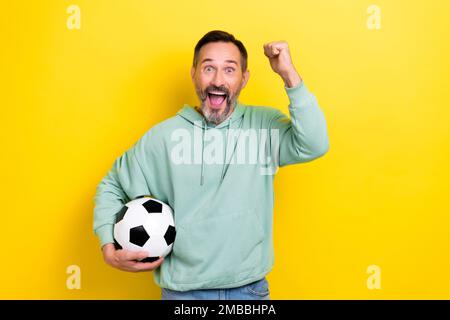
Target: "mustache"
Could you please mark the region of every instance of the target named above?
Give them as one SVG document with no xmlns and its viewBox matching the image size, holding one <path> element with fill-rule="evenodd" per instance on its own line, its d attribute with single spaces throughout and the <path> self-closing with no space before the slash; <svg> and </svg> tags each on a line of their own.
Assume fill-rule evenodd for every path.
<svg viewBox="0 0 450 320">
<path fill-rule="evenodd" d="M 226 94 L 227 96 L 227 101 L 230 97 L 229 90 L 224 86 L 219 86 L 219 87 L 212 85 L 205 88 L 205 90 L 200 90 L 201 100 L 204 101 L 205 101 L 208 95 L 208 93 L 212 91 L 217 92 L 221 92 Z"/>
</svg>

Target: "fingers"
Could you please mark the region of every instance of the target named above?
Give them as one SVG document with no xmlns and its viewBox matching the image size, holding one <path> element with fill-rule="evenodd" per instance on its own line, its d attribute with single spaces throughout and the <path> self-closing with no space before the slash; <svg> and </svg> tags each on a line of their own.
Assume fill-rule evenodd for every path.
<svg viewBox="0 0 450 320">
<path fill-rule="evenodd" d="M 118 263 L 118 268 L 122 270 L 132 272 L 136 272 L 138 271 L 136 267 L 136 265 L 139 263 L 135 261 L 122 261 Z"/>
<path fill-rule="evenodd" d="M 277 54 L 276 48 L 271 44 L 269 43 L 264 45 L 264 54 L 269 58 L 275 57 Z"/>
<path fill-rule="evenodd" d="M 272 46 L 268 46 L 265 51 L 266 56 L 270 58 L 272 58 L 278 56 L 282 49 L 277 47 L 273 45 Z"/>
<path fill-rule="evenodd" d="M 153 262 L 137 262 L 134 266 L 134 268 L 138 271 L 151 271 L 157 268 L 163 263 L 164 259 L 165 258 L 161 257 L 159 259 Z"/>
<path fill-rule="evenodd" d="M 123 261 L 119 264 L 119 268 L 126 271 L 135 272 L 152 271 L 160 266 L 164 260 L 164 259 L 165 258 L 161 257 L 159 259 L 153 262 L 148 262 L 128 261 Z"/>
<path fill-rule="evenodd" d="M 118 250 L 117 252 L 117 256 L 120 261 L 126 261 L 141 260 L 147 257 L 148 257 L 148 253 L 144 251 L 135 252 L 127 250 Z"/>
<path fill-rule="evenodd" d="M 276 56 L 280 54 L 281 51 L 287 48 L 287 42 L 283 41 L 275 41 L 277 42 L 272 42 L 264 44 L 263 46 L 265 55 L 270 58 L 276 57 Z"/>
<path fill-rule="evenodd" d="M 147 271 L 151 271 L 157 268 L 161 265 L 164 260 L 163 256 L 157 260 L 153 262 L 140 262 L 138 261 L 146 258 L 150 255 L 145 251 L 135 252 L 127 250 L 116 250 L 116 259 L 115 266 L 120 269 L 125 271 L 134 272 Z"/>
</svg>

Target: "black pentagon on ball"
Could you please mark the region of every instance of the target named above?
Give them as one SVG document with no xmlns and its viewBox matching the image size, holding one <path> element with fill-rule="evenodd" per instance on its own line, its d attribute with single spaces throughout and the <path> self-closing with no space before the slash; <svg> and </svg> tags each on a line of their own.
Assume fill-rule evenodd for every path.
<svg viewBox="0 0 450 320">
<path fill-rule="evenodd" d="M 167 230 L 164 236 L 165 242 L 166 240 L 167 245 L 171 245 L 175 240 L 176 232 L 175 227 L 170 225 Z"/>
<path fill-rule="evenodd" d="M 152 200 L 149 200 L 142 204 L 148 213 L 161 213 L 162 211 L 162 204 L 156 201 Z"/>
<path fill-rule="evenodd" d="M 120 211 L 117 213 L 116 218 L 116 223 L 117 223 L 123 219 L 126 212 L 127 212 L 128 208 L 129 207 L 126 206 L 122 207 Z"/>
<path fill-rule="evenodd" d="M 150 237 L 143 226 L 138 226 L 130 229 L 130 242 L 138 246 L 143 247 Z"/>
<path fill-rule="evenodd" d="M 114 239 L 114 246 L 116 250 L 120 250 L 123 249 L 121 245 L 118 243 L 116 239 Z"/>
<path fill-rule="evenodd" d="M 141 262 L 153 262 L 159 259 L 159 257 L 148 257 L 146 258 L 139 261 Z"/>
</svg>

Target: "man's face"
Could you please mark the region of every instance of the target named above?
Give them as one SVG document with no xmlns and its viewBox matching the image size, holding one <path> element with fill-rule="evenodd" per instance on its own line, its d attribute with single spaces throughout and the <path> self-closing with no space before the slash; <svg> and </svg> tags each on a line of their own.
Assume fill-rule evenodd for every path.
<svg viewBox="0 0 450 320">
<path fill-rule="evenodd" d="M 201 104 L 200 109 L 207 121 L 217 125 L 227 118 L 234 109 L 235 105 L 241 90 L 245 87 L 249 77 L 249 71 L 247 70 L 243 73 L 241 67 L 241 55 L 237 46 L 230 42 L 213 42 L 205 45 L 200 49 L 196 67 L 191 67 L 191 77 Z"/>
</svg>

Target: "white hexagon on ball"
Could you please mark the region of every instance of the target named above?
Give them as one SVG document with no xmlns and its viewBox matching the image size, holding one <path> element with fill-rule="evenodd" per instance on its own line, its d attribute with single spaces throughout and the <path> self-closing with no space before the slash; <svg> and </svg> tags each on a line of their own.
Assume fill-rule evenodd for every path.
<svg viewBox="0 0 450 320">
<path fill-rule="evenodd" d="M 114 238 L 116 249 L 124 249 L 132 251 L 147 251 L 149 256 L 141 261 L 148 262 L 156 261 L 160 257 L 165 257 L 171 252 L 176 234 L 173 211 L 170 206 L 163 202 L 150 196 L 142 196 L 126 203 L 122 209 L 116 214 L 116 222 L 114 226 Z"/>
</svg>

